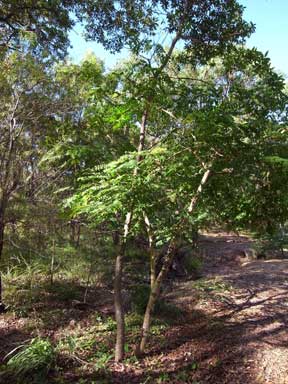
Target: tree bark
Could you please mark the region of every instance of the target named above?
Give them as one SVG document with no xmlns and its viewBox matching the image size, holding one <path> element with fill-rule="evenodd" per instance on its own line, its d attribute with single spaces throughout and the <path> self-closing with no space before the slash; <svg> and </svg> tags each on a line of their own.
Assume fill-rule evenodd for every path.
<svg viewBox="0 0 288 384">
<path fill-rule="evenodd" d="M 4 214 L 4 210 L 3 206 L 0 206 L 0 264 L 2 261 L 2 256 L 4 244 L 4 235 L 5 227 Z M 2 302 L 2 273 L 0 270 L 0 314 L 5 308 L 5 307 Z"/>
<path fill-rule="evenodd" d="M 133 203 L 130 212 L 127 213 L 124 228 L 124 235 L 115 263 L 114 297 L 115 315 L 117 327 L 116 335 L 115 356 L 115 361 L 117 362 L 121 361 L 124 357 L 125 330 L 124 312 L 122 294 L 122 284 L 123 262 L 125 255 L 127 238 L 129 233 L 133 214 Z M 134 170 L 134 176 L 137 176 L 138 172 L 138 166 L 142 160 L 142 152 L 144 148 L 146 135 L 146 129 L 150 105 L 153 98 L 151 94 L 146 100 L 146 106 L 142 115 L 139 135 L 139 141 L 137 159 L 137 164 Z M 175 47 L 180 37 L 182 28 L 183 20 L 181 20 L 179 30 L 174 38 L 163 62 L 154 76 L 154 80 L 157 78 L 167 65 L 173 53 Z"/>
<path fill-rule="evenodd" d="M 123 306 L 122 289 L 123 261 L 125 256 L 127 240 L 129 234 L 133 213 L 133 204 L 129 213 L 127 213 L 124 226 L 124 232 L 123 237 L 118 254 L 117 253 L 115 264 L 114 292 L 114 302 L 115 312 L 116 326 L 117 328 L 116 333 L 115 356 L 115 362 L 120 362 L 124 357 L 125 335 L 125 315 Z M 142 116 L 139 136 L 139 140 L 137 160 L 137 164 L 134 170 L 134 176 L 137 176 L 138 170 L 138 165 L 142 159 L 141 153 L 144 148 L 146 132 L 146 128 L 148 115 L 149 99 L 147 105 Z"/>
<path fill-rule="evenodd" d="M 124 232 L 122 241 L 120 245 L 119 251 L 116 257 L 115 266 L 114 289 L 114 298 L 115 316 L 117 329 L 116 332 L 115 355 L 115 362 L 120 362 L 124 357 L 125 335 L 125 325 L 124 312 L 122 292 L 122 284 L 123 264 L 123 260 L 125 256 L 128 235 L 129 233 L 132 216 L 132 212 L 128 212 L 126 216 L 124 228 Z"/>
<path fill-rule="evenodd" d="M 155 280 L 153 285 L 151 288 L 149 299 L 146 308 L 143 321 L 140 344 L 136 347 L 136 355 L 143 355 L 145 348 L 149 335 L 152 314 L 154 309 L 155 305 L 160 293 L 160 289 L 163 281 L 166 276 L 171 265 L 176 247 L 176 238 L 171 240 L 165 257 L 163 265 L 160 272 Z"/>
<path fill-rule="evenodd" d="M 155 243 L 150 221 L 146 213 L 144 211 L 143 215 L 149 242 L 149 249 L 150 269 L 150 286 L 151 290 L 154 285 L 156 278 L 156 258 Z"/>
<path fill-rule="evenodd" d="M 163 281 L 167 274 L 172 263 L 175 251 L 177 244 L 177 240 L 182 230 L 186 220 L 186 218 L 183 218 L 175 225 L 174 230 L 174 235 L 170 241 L 164 260 L 161 270 L 157 277 L 151 290 L 147 306 L 145 311 L 142 328 L 140 344 L 138 346 L 136 350 L 136 354 L 140 355 L 144 353 L 150 330 L 151 318 L 155 305 L 160 293 L 160 289 Z M 211 169 L 207 169 L 202 178 L 195 194 L 191 200 L 187 212 L 192 215 L 201 194 L 204 186 L 207 182 L 211 173 Z"/>
</svg>

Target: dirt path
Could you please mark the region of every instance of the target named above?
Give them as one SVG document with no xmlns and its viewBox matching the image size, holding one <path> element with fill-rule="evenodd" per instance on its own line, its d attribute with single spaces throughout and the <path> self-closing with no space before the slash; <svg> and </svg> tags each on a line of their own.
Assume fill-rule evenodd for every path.
<svg viewBox="0 0 288 384">
<path fill-rule="evenodd" d="M 205 259 L 205 277 L 211 280 L 210 294 L 208 286 L 203 288 L 204 296 L 194 305 L 191 301 L 191 310 L 201 312 L 208 320 L 205 326 L 206 332 L 201 338 L 204 344 L 204 338 L 213 345 L 213 358 L 217 360 L 216 370 L 214 366 L 207 374 L 207 361 L 203 371 L 199 375 L 200 383 L 245 383 L 288 384 L 288 333 L 287 329 L 288 319 L 288 260 L 257 260 L 240 264 L 238 258 L 244 256 L 244 251 L 252 245 L 249 239 L 226 235 L 218 238 L 208 237 L 203 238 L 202 243 Z M 195 292 L 195 282 L 186 282 L 178 284 L 176 297 L 181 298 L 183 304 L 189 305 L 189 301 Z"/>
</svg>

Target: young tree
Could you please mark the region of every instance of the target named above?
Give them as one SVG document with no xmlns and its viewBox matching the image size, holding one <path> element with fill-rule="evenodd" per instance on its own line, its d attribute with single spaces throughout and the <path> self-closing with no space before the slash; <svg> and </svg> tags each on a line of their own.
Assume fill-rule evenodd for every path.
<svg viewBox="0 0 288 384">
<path fill-rule="evenodd" d="M 166 167 L 172 180 L 181 181 L 181 172 L 183 181 L 175 191 L 176 198 L 182 200 L 181 208 L 178 207 L 176 219 L 170 229 L 169 244 L 162 268 L 154 283 L 144 317 L 142 339 L 139 346 L 139 352 L 143 354 L 149 331 L 151 315 L 156 301 L 159 296 L 161 283 L 166 275 L 173 258 L 173 254 L 179 238 L 189 231 L 189 226 L 196 220 L 201 221 L 201 212 L 197 207 L 203 200 L 204 216 L 213 217 L 213 210 L 209 211 L 210 204 L 215 208 L 222 193 L 227 187 L 227 178 L 234 180 L 229 185 L 229 192 L 231 196 L 241 188 L 245 194 L 251 192 L 251 183 L 243 183 L 244 179 L 256 181 L 256 175 L 265 172 L 265 155 L 270 144 L 270 135 L 280 138 L 279 131 L 283 130 L 282 120 L 287 98 L 283 91 L 284 84 L 283 79 L 273 72 L 269 63 L 269 59 L 255 50 L 233 49 L 224 57 L 222 67 L 217 75 L 213 80 L 213 89 L 210 81 L 205 80 L 201 94 L 201 106 L 191 113 L 186 108 L 188 121 L 190 115 L 192 125 L 183 128 L 184 134 L 176 147 L 178 164 L 196 167 L 187 173 L 187 167 L 182 171 L 176 166 L 171 164 Z M 287 138 L 283 134 L 281 138 L 282 142 L 286 142 Z M 187 192 L 194 185 L 194 193 Z M 169 157 L 171 153 L 173 144 L 169 148 Z M 211 178 L 210 187 L 205 187 Z M 232 222 L 236 215 L 229 218 Z M 278 220 L 282 217 L 278 213 Z M 216 194 L 218 200 L 214 200 Z M 197 181 L 195 186 L 195 177 Z"/>
<path fill-rule="evenodd" d="M 266 160 L 271 138 L 277 135 L 279 144 L 287 139 L 279 134 L 283 129 L 283 112 L 287 99 L 283 91 L 283 80 L 270 68 L 268 59 L 257 51 L 238 48 L 230 50 L 222 60 L 212 60 L 209 65 L 196 70 L 187 64 L 173 82 L 173 65 L 167 68 L 162 78 L 161 89 L 155 95 L 154 103 L 150 109 L 149 134 L 157 133 L 156 141 L 150 142 L 150 147 L 141 152 L 141 162 L 137 153 L 128 154 L 111 163 L 99 175 L 92 172 L 81 191 L 75 198 L 76 209 L 89 215 L 92 220 L 110 220 L 116 212 L 125 217 L 125 207 L 130 207 L 133 200 L 133 212 L 135 219 L 143 220 L 143 211 L 149 220 L 149 225 L 155 241 L 169 244 L 160 273 L 154 277 L 149 300 L 144 318 L 141 343 L 138 350 L 139 354 L 144 351 L 149 332 L 152 311 L 160 292 L 160 288 L 170 266 L 179 241 L 184 236 L 189 239 L 191 228 L 212 222 L 227 223 L 227 214 L 230 221 L 237 221 L 236 203 L 241 189 L 244 197 L 257 192 L 253 183 L 257 174 L 261 175 L 267 167 Z M 236 197 L 224 207 L 226 203 L 223 199 L 227 193 Z M 235 204 L 234 212 L 228 208 Z M 215 211 L 220 214 L 215 218 Z"/>
</svg>

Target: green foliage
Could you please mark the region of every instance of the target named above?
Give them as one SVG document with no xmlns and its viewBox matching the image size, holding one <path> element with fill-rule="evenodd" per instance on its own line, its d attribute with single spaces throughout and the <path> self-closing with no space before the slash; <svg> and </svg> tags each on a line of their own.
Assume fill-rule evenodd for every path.
<svg viewBox="0 0 288 384">
<path fill-rule="evenodd" d="M 141 326 L 142 324 L 143 319 L 142 314 L 144 313 L 139 313 L 135 311 L 127 314 L 126 319 L 126 325 L 128 329 L 132 329 L 136 327 L 136 328 Z"/>
<path fill-rule="evenodd" d="M 98 325 L 98 329 L 102 331 L 106 331 L 108 332 L 115 331 L 116 327 L 116 322 L 110 317 L 109 317 L 102 321 L 102 319 Z"/>
<path fill-rule="evenodd" d="M 137 175 L 134 174 L 137 156 L 134 152 L 121 156 L 115 161 L 109 162 L 100 173 L 94 168 L 78 180 L 81 186 L 73 197 L 67 200 L 67 205 L 75 215 L 81 213 L 94 222 L 108 221 L 116 226 L 115 215 L 124 220 L 125 213 L 133 206 L 135 224 L 131 230 L 137 233 L 143 210 L 147 213 L 152 225 L 157 244 L 167 242 L 173 235 L 175 221 L 185 217 L 185 225 L 182 229 L 183 235 L 188 237 L 192 226 L 201 228 L 213 223 L 229 225 L 237 228 L 264 224 L 259 214 L 265 213 L 263 201 L 259 196 L 265 194 L 267 199 L 271 198 L 264 181 L 269 137 L 276 134 L 281 127 L 281 115 L 287 99 L 283 91 L 283 79 L 274 73 L 267 57 L 254 49 L 245 49 L 240 47 L 230 49 L 223 59 L 214 59 L 205 67 L 197 71 L 187 63 L 183 68 L 183 73 L 174 76 L 167 70 L 161 79 L 161 89 L 157 90 L 150 112 L 149 128 L 161 137 L 157 145 L 143 152 Z M 213 175 L 199 202 L 193 216 L 188 215 L 185 207 L 197 188 L 206 167 L 211 166 Z M 287 214 L 284 201 L 284 191 L 280 184 L 280 176 L 275 178 L 276 170 L 274 165 L 271 192 L 278 185 L 281 193 L 275 201 L 274 212 L 275 221 Z M 132 61 L 126 69 L 130 76 L 138 77 L 143 68 Z M 278 136 L 278 146 L 285 141 L 285 136 Z M 276 204 L 279 210 L 275 211 Z M 277 151 L 274 145 L 273 151 Z"/>
<path fill-rule="evenodd" d="M 2 15 L 1 26 L 1 33 L 0 37 L 3 52 L 10 49 L 18 49 L 29 42 L 35 53 L 39 53 L 39 50 L 44 50 L 45 53 L 62 54 L 66 52 L 68 43 L 67 32 L 71 29 L 74 24 L 74 20 L 70 17 L 69 13 L 75 9 L 76 1 L 70 1 L 68 4 L 62 1 L 52 0 L 48 4 L 42 0 L 36 2 L 32 2 L 28 0 L 24 0 L 20 5 L 18 1 L 10 0 L 2 4 L 1 11 Z"/>
<path fill-rule="evenodd" d="M 169 382 L 170 377 L 168 373 L 161 373 L 157 379 L 156 383 L 159 384 Z"/>
<path fill-rule="evenodd" d="M 104 45 L 104 47 L 114 52 L 119 51 L 126 44 L 134 54 L 149 54 L 157 52 L 160 63 L 164 62 L 166 57 L 162 45 L 154 43 L 153 38 L 156 33 L 168 31 L 173 35 L 181 28 L 178 39 L 183 40 L 186 50 L 201 61 L 221 52 L 231 43 L 241 43 L 246 36 L 250 34 L 254 28 L 252 24 L 242 20 L 243 8 L 235 1 L 218 0 L 211 13 L 206 11 L 212 6 L 209 0 L 201 0 L 194 6 L 187 6 L 183 3 L 169 2 L 164 0 L 144 1 L 135 0 L 132 7 L 131 2 L 124 0 L 119 3 L 115 2 L 88 2 L 84 7 L 87 25 L 86 29 L 89 39 L 96 39 Z M 103 24 L 106 28 L 103 34 Z M 223 32 L 219 37 L 219 30 Z"/>
<path fill-rule="evenodd" d="M 225 282 L 218 278 L 213 279 L 209 279 L 203 278 L 193 283 L 193 286 L 198 290 L 207 293 L 211 292 L 220 293 L 231 290 L 231 286 Z"/>
<path fill-rule="evenodd" d="M 7 363 L 7 368 L 6 372 L 16 378 L 17 381 L 22 382 L 25 380 L 28 382 L 29 377 L 36 377 L 40 379 L 41 377 L 45 380 L 46 375 L 54 363 L 55 361 L 55 353 L 53 347 L 49 341 L 38 338 L 31 340 L 30 344 L 21 346 L 21 351 L 17 353 L 10 358 Z"/>
<path fill-rule="evenodd" d="M 270 234 L 269 233 L 265 235 L 258 234 L 256 242 L 253 248 L 254 248 L 257 254 L 258 255 L 268 259 L 272 254 L 272 258 L 279 257 L 285 257 L 285 252 L 288 248 L 288 239 L 287 228 L 283 227 Z"/>
<path fill-rule="evenodd" d="M 147 305 L 150 293 L 150 286 L 148 285 L 137 285 L 133 287 L 132 292 L 132 309 L 138 314 L 143 314 L 145 313 L 146 305 Z"/>
<path fill-rule="evenodd" d="M 3 19 L 0 23 L 0 38 L 3 46 L 0 76 L 0 137 L 0 254 L 5 230 L 4 268 L 11 283 L 19 277 L 21 288 L 19 295 L 25 304 L 22 315 L 27 314 L 37 296 L 44 276 L 50 284 L 49 294 L 63 303 L 82 298 L 84 282 L 87 291 L 93 282 L 111 284 L 112 263 L 122 239 L 122 230 L 127 212 L 133 213 L 128 235 L 125 273 L 130 283 L 147 276 L 148 251 L 132 243 L 132 238 L 147 237 L 143 214 L 148 216 L 150 223 L 149 243 L 153 247 L 163 246 L 178 238 L 190 240 L 192 231 L 215 224 L 232 228 L 247 228 L 271 234 L 288 220 L 287 181 L 287 100 L 283 78 L 272 70 L 268 57 L 255 49 L 247 49 L 242 44 L 255 27 L 243 20 L 243 7 L 235 0 L 201 0 L 189 2 L 159 0 L 147 1 L 48 1 L 24 1 L 20 6 L 17 1 L 8 1 L 2 7 Z M 67 33 L 78 19 L 82 22 L 87 37 L 101 43 L 113 53 L 127 46 L 132 56 L 112 70 L 105 71 L 103 62 L 90 54 L 78 65 L 70 62 L 52 63 L 50 54 L 63 55 L 68 44 Z M 133 311 L 144 314 L 150 291 L 149 286 L 139 285 L 132 289 Z M 177 308 L 159 300 L 154 310 L 160 318 L 177 319 L 184 314 Z M 201 292 L 222 292 L 228 289 L 223 282 L 201 281 L 195 287 Z M 95 346 L 92 341 L 69 338 L 65 342 L 70 354 L 85 346 L 92 350 Z M 41 353 L 43 341 L 39 340 L 31 343 L 13 363 Z M 111 357 L 110 347 L 97 346 L 98 369 L 104 369 Z M 97 320 L 97 330 L 109 335 L 115 331 L 116 324 L 112 318 Z M 201 267 L 200 257 L 186 257 L 183 264 L 188 272 L 198 272 Z M 155 36 L 164 33 L 171 41 L 170 48 L 155 42 Z M 211 175 L 205 185 L 199 185 L 208 168 Z M 138 154 L 139 137 L 144 140 L 144 149 Z M 80 286 L 65 284 L 67 279 L 77 281 Z M 160 324 L 153 332 L 159 336 L 163 330 Z M 12 301 L 16 289 L 12 287 L 10 297 Z M 11 52 L 19 44 L 21 49 Z M 194 210 L 188 208 L 191 201 Z M 15 305 L 19 297 L 15 293 Z"/>
<path fill-rule="evenodd" d="M 95 357 L 97 360 L 95 364 L 95 367 L 96 371 L 100 371 L 99 370 L 103 371 L 103 370 L 105 371 L 107 367 L 107 363 L 113 359 L 114 354 L 110 352 L 100 351 L 96 353 Z"/>
</svg>

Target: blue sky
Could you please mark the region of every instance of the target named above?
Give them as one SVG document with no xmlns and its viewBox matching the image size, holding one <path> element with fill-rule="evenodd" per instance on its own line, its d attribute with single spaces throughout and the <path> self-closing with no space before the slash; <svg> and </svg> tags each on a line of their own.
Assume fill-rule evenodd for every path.
<svg viewBox="0 0 288 384">
<path fill-rule="evenodd" d="M 256 23 L 256 31 L 247 42 L 248 47 L 255 47 L 264 52 L 268 51 L 272 64 L 276 70 L 288 75 L 288 0 L 239 0 L 246 8 L 244 15 L 245 19 Z M 84 42 L 81 29 L 78 25 L 70 35 L 73 47 L 70 51 L 70 55 L 73 61 L 79 62 L 88 50 L 93 51 L 98 57 L 104 61 L 107 68 L 112 67 L 117 61 L 125 56 L 124 53 L 113 56 L 106 51 L 98 44 L 91 42 Z"/>
<path fill-rule="evenodd" d="M 254 46 L 264 52 L 268 51 L 273 66 L 278 70 L 288 75 L 288 0 L 241 0 L 241 2 L 246 8 L 244 16 L 246 20 L 252 20 L 256 25 L 256 31 L 247 42 L 248 47 Z"/>
</svg>

